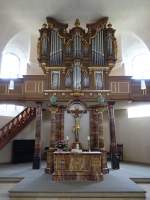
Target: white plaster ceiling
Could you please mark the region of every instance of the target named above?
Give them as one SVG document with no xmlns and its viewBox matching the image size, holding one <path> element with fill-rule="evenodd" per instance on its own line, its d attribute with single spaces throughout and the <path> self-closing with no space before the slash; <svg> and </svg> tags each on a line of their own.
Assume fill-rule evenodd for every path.
<svg viewBox="0 0 150 200">
<path fill-rule="evenodd" d="M 80 18 L 81 24 L 85 24 L 96 20 L 101 17 L 105 16 L 109 16 L 109 20 L 113 25 L 113 26 L 117 31 L 117 33 L 125 32 L 129 32 L 133 33 L 138 37 L 145 43 L 148 48 L 150 48 L 150 0 L 4 0 L 0 0 L 0 51 L 2 51 L 5 46 L 11 38 L 18 33 L 22 31 L 28 31 L 33 34 L 38 34 L 38 30 L 41 26 L 46 20 L 46 16 L 50 16 L 56 18 L 61 21 L 67 23 L 73 24 L 76 18 Z"/>
<path fill-rule="evenodd" d="M 150 44 L 149 40 L 150 18 L 150 0 L 4 0 L 0 0 L 0 11 L 1 37 L 8 37 L 15 32 L 19 30 L 26 29 L 31 29 L 36 32 L 37 30 L 45 20 L 45 16 L 50 16 L 55 17 L 61 21 L 68 22 L 74 22 L 75 18 L 80 18 L 81 22 L 87 22 L 95 20 L 103 16 L 108 16 L 113 25 L 116 29 L 123 30 L 130 30 L 134 32 L 141 37 Z"/>
</svg>

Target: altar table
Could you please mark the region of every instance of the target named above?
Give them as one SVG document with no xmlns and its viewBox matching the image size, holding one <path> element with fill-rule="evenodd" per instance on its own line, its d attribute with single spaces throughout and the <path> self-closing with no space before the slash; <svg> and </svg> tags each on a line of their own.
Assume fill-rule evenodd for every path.
<svg viewBox="0 0 150 200">
<path fill-rule="evenodd" d="M 102 156 L 101 152 L 81 152 L 77 153 L 69 152 L 56 152 L 58 151 L 54 152 L 54 172 L 52 175 L 53 180 L 58 181 L 68 180 L 87 181 L 87 180 L 92 181 L 99 181 L 103 179 L 102 168 Z"/>
</svg>

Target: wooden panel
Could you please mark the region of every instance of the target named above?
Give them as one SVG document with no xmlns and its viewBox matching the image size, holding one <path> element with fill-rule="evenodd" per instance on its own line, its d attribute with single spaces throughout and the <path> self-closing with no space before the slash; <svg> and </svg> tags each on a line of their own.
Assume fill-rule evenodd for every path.
<svg viewBox="0 0 150 200">
<path fill-rule="evenodd" d="M 34 94 L 32 93 L 37 94 L 42 94 L 43 92 L 43 84 L 44 86 L 43 80 L 27 80 L 29 81 L 25 81 L 25 93 L 28 94 Z"/>
<path fill-rule="evenodd" d="M 129 89 L 129 82 L 119 82 L 118 85 L 118 93 L 129 93 L 130 92 Z"/>
<path fill-rule="evenodd" d="M 139 97 L 137 96 L 142 96 L 142 90 L 140 88 L 140 82 L 138 81 L 132 81 L 132 89 L 131 93 L 133 97 L 135 96 Z"/>
<path fill-rule="evenodd" d="M 3 83 L 1 83 L 0 86 L 0 96 L 6 94 L 7 94 L 8 90 L 7 84 Z"/>
<path fill-rule="evenodd" d="M 43 99 L 44 100 L 49 97 L 44 96 L 43 92 L 45 83 L 47 82 L 47 76 L 43 75 L 27 75 L 22 79 L 18 79 L 14 80 L 14 90 L 10 90 L 8 89 L 10 81 L 9 79 L 5 80 L 4 79 L 0 79 L 0 99 L 3 100 L 41 100 Z"/>
<path fill-rule="evenodd" d="M 111 93 L 117 93 L 117 82 L 112 81 L 110 84 L 110 87 Z"/>
<path fill-rule="evenodd" d="M 6 101 L 15 100 L 29 100 L 33 101 L 38 100 L 42 101 L 48 100 L 50 96 L 55 95 L 57 95 L 59 101 L 68 101 L 72 98 L 77 97 L 84 101 L 92 102 L 96 101 L 96 100 L 98 96 L 101 92 L 106 94 L 109 93 L 109 90 L 102 90 L 104 91 L 88 89 L 90 90 L 83 90 L 80 92 L 75 92 L 71 90 L 56 90 L 58 91 L 53 90 L 49 91 L 49 85 L 50 79 L 48 75 L 26 75 L 22 79 L 18 79 L 14 80 L 14 84 L 15 86 L 14 90 L 9 90 L 8 88 L 10 80 L 8 80 L 0 79 L 0 100 Z M 150 97 L 150 80 L 146 80 L 146 90 L 141 90 L 140 85 L 140 80 L 135 80 L 128 76 L 111 76 L 108 81 L 111 92 L 108 98 L 112 100 L 137 100 L 148 101 Z"/>
<path fill-rule="evenodd" d="M 109 98 L 109 99 L 114 100 L 129 100 L 131 98 L 130 95 L 130 91 L 131 77 L 127 76 L 112 76 L 110 77 L 109 78 L 109 87 L 111 91 Z"/>
<path fill-rule="evenodd" d="M 120 93 L 118 94 L 123 93 L 129 93 L 130 92 L 129 89 L 130 88 L 129 83 L 128 81 L 124 82 L 120 81 L 122 82 L 115 82 L 113 81 L 110 83 L 111 87 L 110 85 L 111 89 L 111 93 L 117 93 L 115 94 Z"/>
<path fill-rule="evenodd" d="M 39 93 L 43 93 L 43 84 L 44 84 L 42 80 L 41 81 L 37 81 L 36 84 L 36 92 Z"/>
<path fill-rule="evenodd" d="M 25 84 L 25 93 L 35 93 L 36 91 L 36 82 L 34 81 L 26 81 Z"/>
<path fill-rule="evenodd" d="M 150 95 L 150 81 L 148 80 L 144 81 L 146 82 L 146 88 L 145 90 L 141 90 L 141 84 L 140 80 L 132 80 L 131 85 L 131 98 L 134 100 L 136 100 L 149 101 Z"/>
<path fill-rule="evenodd" d="M 16 83 L 14 87 L 14 90 L 8 90 L 8 94 L 11 95 L 17 95 L 21 96 L 23 93 L 23 84 L 20 83 Z"/>
</svg>

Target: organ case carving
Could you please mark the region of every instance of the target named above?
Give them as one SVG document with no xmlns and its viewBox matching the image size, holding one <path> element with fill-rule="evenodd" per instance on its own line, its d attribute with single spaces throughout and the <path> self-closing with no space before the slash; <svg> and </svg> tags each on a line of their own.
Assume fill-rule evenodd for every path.
<svg viewBox="0 0 150 200">
<path fill-rule="evenodd" d="M 83 29 L 80 25 L 79 19 L 76 20 L 75 25 L 72 29 L 68 30 L 68 24 L 63 24 L 52 18 L 47 17 L 47 24 L 44 24 L 40 30 L 40 37 L 38 41 L 38 58 L 40 65 L 45 73 L 49 74 L 51 80 L 49 86 L 46 91 L 53 95 L 53 89 L 56 93 L 69 89 L 70 91 L 70 96 L 72 93 L 81 93 L 84 95 L 85 90 L 90 95 L 91 91 L 97 95 L 98 95 L 98 92 L 103 93 L 109 93 L 107 81 L 109 72 L 112 68 L 116 61 L 116 57 L 117 47 L 115 35 L 115 30 L 113 29 L 111 24 L 107 24 L 109 19 L 106 17 L 103 18 L 94 23 L 86 25 L 87 29 Z"/>
</svg>

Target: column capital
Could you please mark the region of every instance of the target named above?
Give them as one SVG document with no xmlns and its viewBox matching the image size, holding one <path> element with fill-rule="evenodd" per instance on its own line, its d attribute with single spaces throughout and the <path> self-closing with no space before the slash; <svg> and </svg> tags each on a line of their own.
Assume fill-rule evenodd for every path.
<svg viewBox="0 0 150 200">
<path fill-rule="evenodd" d="M 41 107 L 43 103 L 41 101 L 37 101 L 36 103 L 35 101 L 36 105 L 41 105 Z"/>
<path fill-rule="evenodd" d="M 99 113 L 102 113 L 106 111 L 107 109 L 107 107 L 105 106 L 101 106 L 97 108 L 96 107 L 96 111 Z"/>
<path fill-rule="evenodd" d="M 66 109 L 66 107 L 64 106 L 50 106 L 48 107 L 48 111 L 49 111 L 54 114 L 55 113 L 62 111 L 65 111 Z"/>
<path fill-rule="evenodd" d="M 48 111 L 49 111 L 53 114 L 57 113 L 59 110 L 60 109 L 56 106 L 50 106 L 49 108 L 48 106 Z"/>
<path fill-rule="evenodd" d="M 103 111 L 107 110 L 107 105 L 96 105 L 88 107 L 89 112 L 91 110 L 95 110 L 97 112 L 105 112 Z"/>
<path fill-rule="evenodd" d="M 114 101 L 107 101 L 108 105 L 108 106 L 112 106 L 115 105 L 116 102 Z"/>
</svg>

